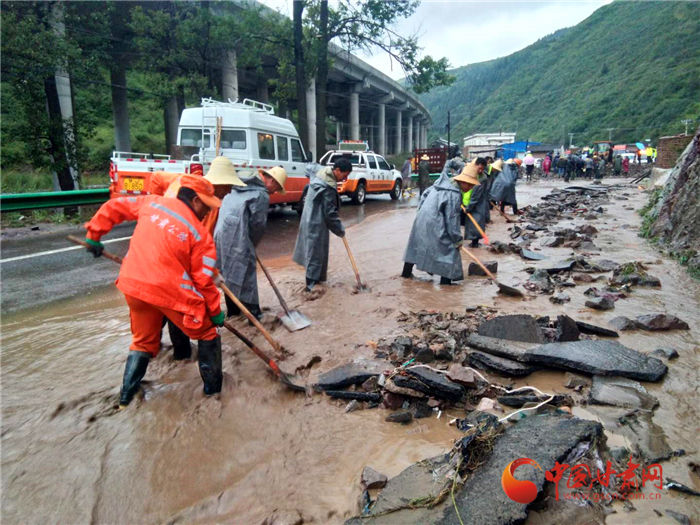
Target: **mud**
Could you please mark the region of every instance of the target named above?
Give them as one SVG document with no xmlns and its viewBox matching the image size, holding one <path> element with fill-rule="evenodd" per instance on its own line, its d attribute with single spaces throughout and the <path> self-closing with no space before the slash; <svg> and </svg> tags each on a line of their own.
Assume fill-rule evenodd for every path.
<svg viewBox="0 0 700 525">
<path fill-rule="evenodd" d="M 204 399 L 195 360 L 176 364 L 167 345 L 149 367 L 143 393 L 126 411 L 113 409 L 130 338 L 128 312 L 119 292 L 110 287 L 93 294 L 2 317 L 2 471 L 3 517 L 6 523 L 218 523 L 275 523 L 283 516 L 300 516 L 306 523 L 339 524 L 359 513 L 360 475 L 367 464 L 391 478 L 418 460 L 447 452 L 462 433 L 447 424 L 450 414 L 419 419 L 402 426 L 384 422 L 390 411 L 380 408 L 344 413 L 346 401 L 289 392 L 269 373 L 264 363 L 228 333 L 223 334 L 224 390 L 218 398 Z M 310 328 L 291 334 L 278 324 L 272 333 L 291 353 L 282 365 L 313 384 L 320 374 L 359 357 L 374 358 L 377 340 L 405 335 L 402 313 L 427 309 L 463 313 L 466 307 L 485 305 L 502 314 L 534 313 L 555 318 L 561 314 L 601 327 L 618 314 L 633 318 L 642 314 L 664 312 L 684 318 L 691 330 L 621 332 L 619 342 L 647 354 L 662 346 L 679 351 L 662 382 L 643 385 L 660 403 L 653 416 L 652 433 L 672 450 L 685 449 L 686 457 L 673 457 L 663 463 L 664 476 L 699 490 L 700 481 L 687 467 L 688 461 L 698 465 L 697 426 L 700 416 L 697 388 L 700 365 L 700 287 L 675 263 L 637 237 L 640 217 L 612 201 L 597 217 L 595 242 L 603 256 L 616 262 L 643 261 L 662 284 L 661 289 L 636 287 L 626 301 L 618 301 L 615 312 L 596 312 L 584 308 L 586 282 L 567 289 L 571 302 L 553 305 L 547 296 L 526 292 L 526 300 L 502 297 L 485 277 L 472 277 L 454 286 L 439 286 L 438 279 L 419 272 L 413 280 L 400 279 L 401 259 L 416 210 L 404 206 L 368 217 L 346 232 L 362 276 L 373 292 L 356 295 L 354 275 L 341 240 L 332 237 L 329 276 L 324 292 L 308 301 L 301 293 L 304 271 L 292 263 L 290 253 L 269 259 L 269 267 L 288 302 L 315 322 Z M 541 247 L 547 261 L 525 261 L 513 253 L 487 254 L 498 263 L 499 281 L 521 285 L 529 280 L 526 265 L 545 269 L 576 254 L 570 247 Z M 700 515 L 694 501 L 664 491 L 664 501 L 635 500 L 633 516 L 621 510 L 606 517 L 606 523 L 647 522 L 657 519 L 653 509 L 672 508 L 697 521 Z M 539 371 L 515 381 L 515 386 L 532 385 L 544 391 L 582 397 L 564 388 L 565 372 Z M 518 185 L 520 205 L 534 204 L 560 182 Z M 605 431 L 609 444 L 632 447 L 631 430 L 623 424 Z M 508 241 L 511 226 L 496 214 L 488 232 L 493 240 Z M 280 311 L 273 294 L 260 275 L 261 305 Z M 639 210 L 647 197 L 630 186 L 626 203 Z M 241 320 L 235 324 L 264 349 L 266 341 Z M 573 408 L 576 416 L 597 421 L 600 416 L 584 408 Z M 556 224 L 563 229 L 586 224 L 582 216 Z"/>
</svg>

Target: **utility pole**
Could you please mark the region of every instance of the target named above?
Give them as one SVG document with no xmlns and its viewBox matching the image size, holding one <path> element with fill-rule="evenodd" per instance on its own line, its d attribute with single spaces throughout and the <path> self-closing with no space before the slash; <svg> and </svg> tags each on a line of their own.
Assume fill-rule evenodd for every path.
<svg viewBox="0 0 700 525">
<path fill-rule="evenodd" d="M 570 148 L 571 148 L 573 144 L 573 139 L 574 133 L 568 133 L 570 141 L 569 149 Z"/>
<path fill-rule="evenodd" d="M 450 110 L 448 110 L 447 121 L 447 153 L 448 161 L 451 157 L 451 139 L 450 141 L 451 133 L 451 114 Z"/>
<path fill-rule="evenodd" d="M 612 142 L 611 138 L 612 132 L 615 128 L 607 128 L 607 130 L 609 134 L 609 142 Z"/>
<path fill-rule="evenodd" d="M 685 119 L 681 121 L 685 126 L 685 135 L 689 134 L 688 133 L 688 125 L 693 121 L 690 119 Z"/>
</svg>

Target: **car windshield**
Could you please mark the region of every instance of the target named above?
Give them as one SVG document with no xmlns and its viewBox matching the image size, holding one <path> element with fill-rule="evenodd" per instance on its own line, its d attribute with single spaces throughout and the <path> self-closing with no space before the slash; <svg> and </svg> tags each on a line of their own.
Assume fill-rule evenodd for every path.
<svg viewBox="0 0 700 525">
<path fill-rule="evenodd" d="M 350 160 L 351 164 L 355 166 L 364 165 L 364 162 L 359 154 L 336 154 L 331 156 L 327 164 L 331 165 L 339 159 L 344 158 Z"/>
</svg>

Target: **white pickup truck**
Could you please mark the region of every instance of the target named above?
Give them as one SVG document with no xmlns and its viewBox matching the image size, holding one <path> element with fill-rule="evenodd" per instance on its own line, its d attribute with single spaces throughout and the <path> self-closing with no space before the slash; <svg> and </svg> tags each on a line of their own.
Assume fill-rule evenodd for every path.
<svg viewBox="0 0 700 525">
<path fill-rule="evenodd" d="M 275 116 L 273 106 L 247 99 L 240 103 L 236 101 L 220 102 L 203 98 L 201 107 L 185 109 L 181 116 L 178 128 L 176 149 L 179 153 L 175 159 L 171 156 L 115 151 L 111 159 L 110 172 L 110 192 L 112 197 L 128 194 L 149 194 L 150 173 L 157 171 L 206 174 L 213 159 L 219 154 L 231 159 L 239 175 L 244 177 L 251 176 L 256 170 L 280 166 L 284 167 L 288 175 L 285 195 L 275 194 L 271 196 L 271 204 L 299 204 L 309 181 L 305 175 L 306 155 L 296 129 L 291 121 Z M 215 151 L 217 135 L 219 136 L 219 152 Z"/>
</svg>

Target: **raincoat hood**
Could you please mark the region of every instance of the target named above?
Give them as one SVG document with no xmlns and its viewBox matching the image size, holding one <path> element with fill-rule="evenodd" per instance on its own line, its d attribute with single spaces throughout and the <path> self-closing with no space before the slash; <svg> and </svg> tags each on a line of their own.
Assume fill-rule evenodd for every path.
<svg viewBox="0 0 700 525">
<path fill-rule="evenodd" d="M 324 167 L 316 172 L 316 177 L 328 185 L 335 188 L 338 182 L 332 172 L 332 167 Z"/>
<path fill-rule="evenodd" d="M 432 188 L 439 191 L 454 191 L 461 194 L 459 187 L 447 174 L 443 172 L 436 182 L 433 184 Z"/>
</svg>

